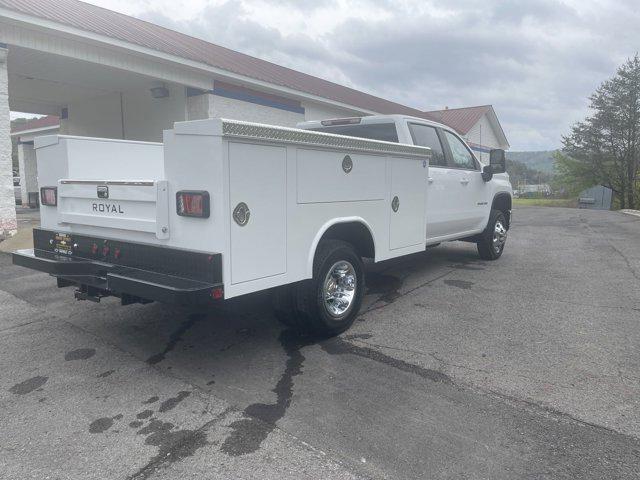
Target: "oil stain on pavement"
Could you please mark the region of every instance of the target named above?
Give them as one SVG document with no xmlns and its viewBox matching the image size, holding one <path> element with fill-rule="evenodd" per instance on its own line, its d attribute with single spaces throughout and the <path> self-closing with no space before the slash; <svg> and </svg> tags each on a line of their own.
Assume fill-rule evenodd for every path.
<svg viewBox="0 0 640 480">
<path fill-rule="evenodd" d="M 70 351 L 65 354 L 65 361 L 84 360 L 88 359 L 94 356 L 96 352 L 96 350 L 92 348 L 82 348 Z"/>
<path fill-rule="evenodd" d="M 157 454 L 143 467 L 130 477 L 130 479 L 147 479 L 159 469 L 164 468 L 169 464 L 177 462 L 194 455 L 197 450 L 207 445 L 207 437 L 204 429 L 192 430 L 174 430 L 174 424 L 155 419 L 152 419 L 149 424 L 137 431 L 138 435 L 146 435 L 145 444 L 159 448 Z"/>
<path fill-rule="evenodd" d="M 179 403 L 190 395 L 190 392 L 186 391 L 180 391 L 176 397 L 173 397 L 163 401 L 159 408 L 159 412 L 165 412 L 171 410 L 176 407 Z"/>
<path fill-rule="evenodd" d="M 191 314 L 170 336 L 168 342 L 163 351 L 148 358 L 146 362 L 151 365 L 154 365 L 159 363 L 165 359 L 167 354 L 173 350 L 182 339 L 185 334 L 199 321 L 206 317 L 202 314 Z"/>
<path fill-rule="evenodd" d="M 42 387 L 47 381 L 49 377 L 43 376 L 35 376 L 17 384 L 13 386 L 9 389 L 10 392 L 17 395 L 25 395 L 29 393 Z"/>
<path fill-rule="evenodd" d="M 302 368 L 305 358 L 300 348 L 317 343 L 315 338 L 303 336 L 290 330 L 284 330 L 280 336 L 280 342 L 288 358 L 286 362 L 285 369 L 276 385 L 271 391 L 276 394 L 276 402 L 272 404 L 256 403 L 249 405 L 244 411 L 245 418 L 233 422 L 230 426 L 232 432 L 225 440 L 220 450 L 232 456 L 240 456 L 257 451 L 261 444 L 276 427 L 276 422 L 285 416 L 286 411 L 290 405 L 293 393 L 293 378 L 302 373 Z"/>
<path fill-rule="evenodd" d="M 123 414 L 118 414 L 112 417 L 104 417 L 94 420 L 89 426 L 89 432 L 93 434 L 100 433 L 104 432 L 113 426 L 114 421 L 123 419 Z"/>
<path fill-rule="evenodd" d="M 93 434 L 102 433 L 109 429 L 113 424 L 113 418 L 109 417 L 103 417 L 95 420 L 89 425 L 89 432 Z"/>
<path fill-rule="evenodd" d="M 485 270 L 485 264 L 475 259 L 465 257 L 451 256 L 447 260 L 454 263 L 449 265 L 449 268 L 460 270 L 475 271 L 481 271 Z"/>
<path fill-rule="evenodd" d="M 444 280 L 444 283 L 447 285 L 456 287 L 462 289 L 466 290 L 470 290 L 474 284 L 474 282 L 462 280 L 458 280 L 453 279 L 449 280 Z"/>
<path fill-rule="evenodd" d="M 391 275 L 374 272 L 367 272 L 366 277 L 366 293 L 380 295 L 378 300 L 387 303 L 391 303 L 401 296 L 399 291 L 402 286 L 403 282 L 400 278 Z"/>
<path fill-rule="evenodd" d="M 157 454 L 150 459 L 148 463 L 129 478 L 134 479 L 147 479 L 159 469 L 193 455 L 196 451 L 207 444 L 206 428 L 202 427 L 194 430 L 184 429 L 176 429 L 174 424 L 157 419 L 152 416 L 154 412 L 149 408 L 136 414 L 136 419 L 128 424 L 130 428 L 137 429 L 136 434 L 146 436 L 144 444 L 159 448 Z M 112 417 L 100 417 L 89 424 L 89 432 L 94 434 L 104 433 L 114 425 L 114 421 L 123 419 L 123 415 L 119 414 Z M 177 396 L 169 398 L 160 405 L 159 412 L 165 412 L 173 409 L 183 400 L 189 396 L 191 392 L 180 391 Z M 145 404 L 156 403 L 159 399 L 156 395 L 141 403 Z M 146 418 L 149 422 L 144 425 Z"/>
</svg>

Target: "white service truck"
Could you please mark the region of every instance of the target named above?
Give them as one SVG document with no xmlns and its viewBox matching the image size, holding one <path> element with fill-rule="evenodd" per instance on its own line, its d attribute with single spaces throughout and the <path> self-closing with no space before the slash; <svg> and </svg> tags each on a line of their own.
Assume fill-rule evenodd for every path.
<svg viewBox="0 0 640 480">
<path fill-rule="evenodd" d="M 221 119 L 211 119 L 176 123 L 173 129 L 164 132 L 163 144 L 58 135 L 40 137 L 35 140 L 41 201 L 41 226 L 34 230 L 34 249 L 14 252 L 13 263 L 46 272 L 57 278 L 58 287 L 75 286 L 75 298 L 97 301 L 104 296 L 118 296 L 123 304 L 155 301 L 179 304 L 206 304 L 272 288 L 276 315 L 288 325 L 331 336 L 347 329 L 356 318 L 365 290 L 364 257 L 377 262 L 418 252 L 446 240 L 475 241 L 481 258 L 492 261 L 502 255 L 511 219 L 512 190 L 505 169 L 504 150 L 491 150 L 490 165 L 483 166 L 462 139 L 451 128 L 419 118 L 393 115 L 306 122 L 295 129 Z"/>
</svg>

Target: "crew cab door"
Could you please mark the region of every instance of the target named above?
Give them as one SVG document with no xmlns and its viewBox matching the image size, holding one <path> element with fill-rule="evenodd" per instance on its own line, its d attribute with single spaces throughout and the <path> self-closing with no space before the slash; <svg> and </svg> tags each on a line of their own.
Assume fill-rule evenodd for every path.
<svg viewBox="0 0 640 480">
<path fill-rule="evenodd" d="M 416 123 L 410 123 L 409 128 L 414 145 L 424 146 L 431 148 L 432 154 L 426 183 L 424 187 L 426 191 L 426 240 L 448 236 L 457 233 L 460 227 L 455 206 L 451 201 L 451 192 L 457 190 L 459 180 L 456 172 L 449 168 L 445 154 L 444 140 L 440 131 L 434 126 Z"/>
<path fill-rule="evenodd" d="M 447 196 L 447 200 L 453 212 L 453 216 L 457 219 L 456 226 L 457 233 L 462 234 L 483 229 L 487 214 L 489 188 L 482 178 L 480 164 L 465 143 L 455 134 L 447 130 L 441 130 L 443 139 L 445 143 L 447 160 L 451 176 L 451 189 Z"/>
</svg>

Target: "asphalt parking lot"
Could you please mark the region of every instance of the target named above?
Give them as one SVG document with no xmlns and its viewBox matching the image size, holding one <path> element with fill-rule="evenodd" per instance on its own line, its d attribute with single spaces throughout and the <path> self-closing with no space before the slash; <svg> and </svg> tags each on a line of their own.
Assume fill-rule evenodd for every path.
<svg viewBox="0 0 640 480">
<path fill-rule="evenodd" d="M 0 254 L 0 477 L 10 479 L 129 479 L 219 478 L 328 479 L 377 478 L 402 479 L 639 478 L 640 468 L 640 218 L 612 212 L 543 208 L 519 208 L 504 256 L 497 262 L 480 261 L 472 244 L 451 243 L 408 258 L 370 267 L 365 311 L 350 331 L 331 340 L 318 341 L 283 330 L 272 317 L 265 294 L 241 298 L 209 312 L 192 312 L 156 304 L 121 307 L 115 298 L 97 304 L 73 301 L 72 289 L 57 289 L 52 278 L 12 265 L 9 255 Z"/>
</svg>

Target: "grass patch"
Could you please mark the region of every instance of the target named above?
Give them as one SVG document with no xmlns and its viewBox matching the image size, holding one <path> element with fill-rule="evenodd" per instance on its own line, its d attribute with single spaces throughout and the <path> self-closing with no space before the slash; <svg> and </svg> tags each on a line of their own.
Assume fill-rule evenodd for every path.
<svg viewBox="0 0 640 480">
<path fill-rule="evenodd" d="M 562 207 L 577 208 L 577 199 L 566 199 L 544 198 L 513 198 L 513 206 L 539 206 L 558 207 Z"/>
</svg>

